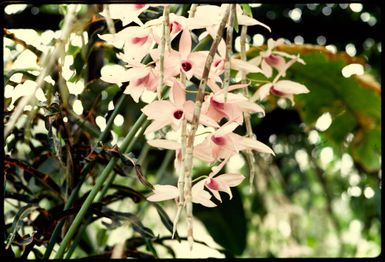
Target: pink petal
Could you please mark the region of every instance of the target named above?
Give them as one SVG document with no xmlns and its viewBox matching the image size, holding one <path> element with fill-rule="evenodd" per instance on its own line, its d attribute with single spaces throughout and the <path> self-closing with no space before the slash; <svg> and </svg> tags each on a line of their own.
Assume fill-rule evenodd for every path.
<svg viewBox="0 0 385 262">
<path fill-rule="evenodd" d="M 184 110 L 187 120 L 192 121 L 194 110 L 195 104 L 193 101 L 189 100 L 185 102 L 183 106 Z M 203 114 L 201 114 L 199 118 L 199 123 L 200 123 L 207 126 L 215 127 L 219 127 L 218 123 L 216 121 L 209 117 Z"/>
<path fill-rule="evenodd" d="M 148 144 L 154 147 L 157 147 L 172 150 L 177 150 L 181 148 L 181 144 L 175 141 L 168 140 L 164 139 L 153 139 L 155 140 L 151 140 L 147 141 Z"/>
<path fill-rule="evenodd" d="M 175 199 L 178 197 L 179 193 L 179 191 L 177 187 L 169 185 L 154 185 L 154 191 L 153 189 L 154 194 L 147 197 L 147 200 L 154 202 L 167 200 L 171 199 Z"/>
<path fill-rule="evenodd" d="M 162 128 L 167 125 L 171 124 L 172 120 L 168 119 L 163 119 L 165 120 L 154 120 L 146 129 L 144 133 L 146 135 L 153 132 L 158 130 Z"/>
<path fill-rule="evenodd" d="M 257 104 L 249 101 L 245 101 L 238 104 L 238 105 L 242 110 L 244 112 L 256 112 L 265 114 L 265 112 L 263 108 Z"/>
<path fill-rule="evenodd" d="M 175 79 L 173 81 L 173 85 L 172 85 L 170 98 L 171 102 L 175 104 L 175 106 L 180 107 L 182 107 L 184 103 L 186 100 L 185 95 L 186 97 L 185 91 L 185 87 L 182 83 Z"/>
<path fill-rule="evenodd" d="M 142 86 L 138 86 L 132 85 L 130 82 L 130 85 L 125 89 L 124 93 L 127 94 L 131 95 L 131 96 L 136 103 L 140 102 L 139 101 L 139 98 L 142 94 L 144 91 L 144 87 Z"/>
<path fill-rule="evenodd" d="M 261 73 L 263 72 L 262 69 L 255 65 L 245 61 L 238 59 L 232 58 L 231 61 L 231 68 L 239 71 L 243 71 L 247 73 L 252 73 L 250 72 L 257 73 Z"/>
<path fill-rule="evenodd" d="M 186 59 L 188 55 L 191 51 L 191 37 L 190 33 L 188 29 L 184 29 L 181 36 L 179 44 L 179 51 L 181 55 L 182 59 Z"/>
<path fill-rule="evenodd" d="M 251 149 L 260 152 L 265 153 L 269 153 L 275 155 L 274 151 L 268 146 L 261 142 L 254 139 L 240 136 L 236 134 L 233 134 L 233 135 L 238 137 L 237 140 L 238 141 L 240 146 L 244 147 L 244 149 Z"/>
<path fill-rule="evenodd" d="M 169 101 L 162 100 L 164 101 L 154 101 L 142 108 L 141 111 L 146 115 L 147 115 L 149 119 L 155 119 L 157 120 L 171 118 L 171 114 L 172 114 L 176 107 Z"/>
<path fill-rule="evenodd" d="M 261 65 L 261 69 L 262 69 L 264 75 L 269 78 L 272 76 L 272 67 L 264 60 L 266 59 L 262 59 Z"/>
<path fill-rule="evenodd" d="M 245 178 L 243 175 L 235 173 L 227 173 L 220 175 L 215 178 L 218 181 L 230 187 L 234 187 L 239 185 Z"/>
<path fill-rule="evenodd" d="M 262 100 L 266 98 L 269 94 L 270 92 L 270 88 L 271 88 L 273 84 L 271 83 L 267 83 L 259 87 L 259 88 L 254 94 L 251 100 L 253 101 L 258 100 Z"/>
<path fill-rule="evenodd" d="M 274 84 L 274 89 L 275 89 L 285 94 L 295 94 L 308 93 L 309 91 L 305 86 L 296 82 L 288 80 L 280 80 Z"/>
<path fill-rule="evenodd" d="M 197 203 L 198 203 L 207 207 L 214 207 L 217 205 L 214 203 L 210 200 L 211 196 L 207 191 L 204 191 L 204 186 L 205 180 L 201 180 L 193 186 L 191 190 L 192 196 L 192 202 Z"/>
<path fill-rule="evenodd" d="M 201 143 L 199 144 L 194 147 L 193 155 L 198 158 L 202 160 L 210 163 L 214 161 L 215 160 L 213 156 L 212 155 L 212 148 L 210 142 L 206 139 Z"/>
<path fill-rule="evenodd" d="M 236 129 L 239 125 L 238 123 L 234 122 L 228 122 L 222 126 L 217 130 L 213 133 L 218 136 L 222 136 L 226 134 L 230 133 Z"/>
</svg>

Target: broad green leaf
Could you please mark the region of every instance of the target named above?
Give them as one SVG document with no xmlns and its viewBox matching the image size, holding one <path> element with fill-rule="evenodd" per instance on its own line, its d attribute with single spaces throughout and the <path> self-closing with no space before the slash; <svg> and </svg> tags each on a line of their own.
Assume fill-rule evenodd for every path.
<svg viewBox="0 0 385 262">
<path fill-rule="evenodd" d="M 353 63 L 365 63 L 358 58 L 351 58 L 347 55 L 343 53 L 334 54 L 322 47 L 318 46 L 289 46 L 283 45 L 278 48 L 280 51 L 297 54 L 306 62 L 306 65 L 296 63 L 288 70 L 285 78 L 304 84 L 311 92 L 295 96 L 295 108 L 299 113 L 303 121 L 307 127 L 313 128 L 317 120 L 323 113 L 327 112 L 331 114 L 332 120 L 331 126 L 323 133 L 337 150 L 342 149 L 345 140 L 348 134 L 352 133 L 354 137 L 363 136 L 355 139 L 359 139 L 359 143 L 352 143 L 353 158 L 356 162 L 360 163 L 365 170 L 370 171 L 378 170 L 380 166 L 379 157 L 380 151 L 380 132 L 375 130 L 380 130 L 381 120 L 381 101 L 379 84 L 366 75 L 361 77 L 355 76 L 345 78 L 342 74 L 342 69 L 347 65 Z M 248 56 L 255 57 L 258 53 L 258 49 L 251 49 Z M 257 75 L 249 74 L 248 77 L 258 80 Z"/>
<path fill-rule="evenodd" d="M 201 220 L 210 234 L 216 242 L 220 245 L 229 253 L 233 255 L 241 255 L 246 247 L 247 229 L 247 223 L 240 193 L 236 188 L 232 188 L 233 197 L 230 201 L 227 195 L 222 195 L 223 203 L 220 203 L 216 208 L 209 208 L 199 205 L 194 205 L 194 216 Z"/>
</svg>

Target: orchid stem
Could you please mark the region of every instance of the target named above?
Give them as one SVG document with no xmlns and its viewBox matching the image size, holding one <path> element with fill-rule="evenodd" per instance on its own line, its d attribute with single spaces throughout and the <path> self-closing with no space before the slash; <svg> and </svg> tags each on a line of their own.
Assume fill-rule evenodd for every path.
<svg viewBox="0 0 385 262">
<path fill-rule="evenodd" d="M 185 162 L 184 162 L 186 151 L 186 140 L 187 124 L 187 120 L 185 116 L 182 122 L 181 133 L 181 154 L 182 158 L 181 161 L 183 164 L 179 174 L 178 181 L 177 185 L 178 185 L 179 194 L 178 207 L 176 215 L 173 222 L 173 229 L 172 238 L 173 238 L 176 231 L 177 224 L 182 210 L 184 206 L 185 202 L 184 193 L 185 195 Z M 182 86 L 183 85 L 185 85 L 186 81 L 186 75 L 181 71 L 180 73 Z M 178 158 L 178 154 L 175 155 L 176 159 Z"/>
<path fill-rule="evenodd" d="M 230 74 L 231 62 L 230 58 L 232 54 L 232 48 L 233 28 L 234 18 L 236 10 L 235 9 L 236 5 L 235 4 L 231 4 L 231 8 L 230 15 L 229 24 L 227 28 L 226 37 L 226 50 L 224 64 L 224 78 L 223 83 L 224 95 L 224 99 L 226 103 L 227 101 L 227 96 L 228 90 L 230 83 Z"/>
<path fill-rule="evenodd" d="M 250 186 L 249 190 L 251 194 L 253 188 L 253 183 L 256 173 L 255 162 L 255 158 L 253 153 L 252 150 L 247 150 L 246 153 L 246 159 L 248 163 L 250 176 L 249 178 Z M 241 29 L 240 42 L 240 49 L 241 59 L 246 62 L 246 42 L 247 30 L 247 26 L 243 25 Z M 250 113 L 246 112 L 244 112 L 244 119 L 246 127 L 246 136 L 251 138 L 255 135 L 253 133 L 251 124 Z M 247 79 L 245 71 L 241 71 L 241 84 L 247 84 Z M 246 85 L 243 89 L 243 92 L 246 97 L 249 97 L 248 91 L 248 87 Z"/>
<path fill-rule="evenodd" d="M 191 189 L 192 181 L 191 174 L 192 176 L 193 158 L 193 149 L 195 134 L 198 126 L 201 110 L 202 104 L 204 97 L 205 90 L 207 83 L 208 77 L 213 59 L 219 43 L 221 39 L 227 21 L 229 17 L 230 9 L 230 5 L 229 5 L 223 17 L 218 29 L 215 39 L 210 48 L 209 53 L 206 60 L 204 69 L 196 97 L 194 112 L 191 125 L 191 129 L 188 135 L 186 147 L 185 170 L 185 177 L 186 181 L 185 186 L 185 195 L 187 218 L 187 223 L 188 229 L 187 236 L 191 251 L 193 242 L 193 234 L 192 221 L 193 217 L 192 208 L 192 198 Z"/>
</svg>

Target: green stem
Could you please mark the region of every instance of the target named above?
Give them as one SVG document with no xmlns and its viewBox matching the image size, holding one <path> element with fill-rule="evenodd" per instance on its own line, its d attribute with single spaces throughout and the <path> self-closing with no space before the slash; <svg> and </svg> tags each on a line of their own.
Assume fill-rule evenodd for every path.
<svg viewBox="0 0 385 262">
<path fill-rule="evenodd" d="M 66 210 L 70 208 L 75 200 L 80 189 L 88 173 L 92 168 L 96 162 L 88 162 L 84 167 L 81 172 L 79 181 L 77 185 L 73 190 L 68 200 L 65 205 L 64 210 Z M 116 105 L 115 109 L 106 123 L 106 127 L 103 132 L 99 135 L 98 140 L 100 142 L 104 142 L 112 126 L 114 119 L 124 106 L 126 104 L 127 96 L 123 94 Z M 51 253 L 64 223 L 64 219 L 56 225 L 44 255 L 43 259 L 48 259 Z"/>
<path fill-rule="evenodd" d="M 81 222 L 97 194 L 105 182 L 108 177 L 114 166 L 117 162 L 118 158 L 113 157 L 97 179 L 95 185 L 86 199 L 84 203 L 75 218 L 68 231 L 64 237 L 59 249 L 55 257 L 55 259 L 63 258 L 64 253 L 66 248 Z M 138 119 L 130 131 L 125 138 L 120 148 L 121 151 L 125 152 L 128 146 L 135 137 L 135 135 L 139 129 L 146 121 L 146 117 L 143 113 Z"/>
</svg>

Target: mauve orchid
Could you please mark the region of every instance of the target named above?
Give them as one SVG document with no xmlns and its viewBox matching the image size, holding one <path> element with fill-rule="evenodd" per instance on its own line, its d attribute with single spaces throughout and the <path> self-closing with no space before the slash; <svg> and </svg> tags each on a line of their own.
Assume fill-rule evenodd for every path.
<svg viewBox="0 0 385 262">
<path fill-rule="evenodd" d="M 272 68 L 274 68 L 284 76 L 286 72 L 285 68 L 288 68 L 286 63 L 284 57 L 291 59 L 296 59 L 296 62 L 301 62 L 299 63 L 306 64 L 301 58 L 282 52 L 273 50 L 277 47 L 284 44 L 284 39 L 282 38 L 275 40 L 270 38 L 267 42 L 267 50 L 260 52 L 260 55 L 255 58 L 250 60 L 251 63 L 259 64 L 263 72 L 266 77 L 272 77 Z"/>
<path fill-rule="evenodd" d="M 147 134 L 158 130 L 165 126 L 170 125 L 175 130 L 179 129 L 184 118 L 190 121 L 193 116 L 194 106 L 194 102 L 190 100 L 186 101 L 185 96 L 185 87 L 181 83 L 174 79 L 174 83 L 172 87 L 172 91 L 170 94 L 170 101 L 166 100 L 154 101 L 141 109 L 143 113 L 149 117 L 147 118 L 153 121 L 147 128 L 143 134 Z M 219 125 L 213 120 L 205 115 L 201 115 L 200 119 L 200 123 L 209 126 L 218 127 Z"/>
<path fill-rule="evenodd" d="M 232 193 L 230 187 L 234 187 L 239 185 L 244 179 L 245 178 L 243 175 L 235 173 L 227 173 L 216 176 L 223 167 L 226 164 L 227 160 L 223 160 L 221 164 L 212 168 L 212 172 L 208 175 L 208 177 L 202 180 L 197 183 L 201 183 L 213 194 L 215 198 L 222 202 L 222 200 L 220 196 L 219 191 L 226 192 L 229 196 L 231 200 L 232 197 Z"/>
<path fill-rule="evenodd" d="M 188 24 L 190 29 L 196 29 L 205 28 L 211 35 L 215 35 L 220 22 L 226 9 L 228 6 L 228 4 L 222 4 L 221 6 L 205 5 L 201 5 L 197 7 L 194 17 L 188 19 Z M 238 25 L 244 25 L 251 26 L 258 25 L 262 26 L 271 31 L 269 27 L 266 25 L 253 18 L 243 14 L 243 11 L 238 3 L 236 6 L 236 13 Z"/>
<path fill-rule="evenodd" d="M 153 194 L 146 198 L 148 201 L 155 202 L 174 199 L 178 202 L 179 193 L 179 189 L 177 187 L 170 185 L 154 185 Z M 214 207 L 217 205 L 210 200 L 212 196 L 208 192 L 204 190 L 204 184 L 200 183 L 196 183 L 196 184 L 192 186 L 191 190 L 192 200 L 193 203 L 197 203 L 207 207 Z"/>
<path fill-rule="evenodd" d="M 135 67 L 133 67 L 121 72 L 120 71 L 100 76 L 104 82 L 120 84 L 124 82 L 129 82 L 129 84 L 123 93 L 131 95 L 135 102 L 139 102 L 139 97 L 143 94 L 144 90 L 149 90 L 147 91 L 155 92 L 157 89 L 159 81 L 158 71 L 154 70 L 154 68 L 138 63 Z"/>
<path fill-rule="evenodd" d="M 155 43 L 152 33 L 150 29 L 137 26 L 130 26 L 122 30 L 115 34 L 108 34 L 98 35 L 101 39 L 113 45 L 118 48 L 121 48 L 123 42 L 123 53 L 118 54 L 118 59 L 119 58 L 127 63 L 131 63 L 133 62 L 140 63 L 143 57 L 148 54 L 151 49 Z"/>
<path fill-rule="evenodd" d="M 239 93 L 235 94 L 229 92 L 236 89 L 243 88 L 247 86 L 247 84 L 240 84 L 229 86 L 227 95 L 225 100 L 225 91 L 218 86 L 215 82 L 209 80 L 208 85 L 214 92 L 206 96 L 203 104 L 202 105 L 202 112 L 211 118 L 218 122 L 223 118 L 242 124 L 243 122 L 243 113 L 248 112 L 250 113 L 255 112 L 264 113 L 263 108 L 258 105 L 254 103 L 249 101 L 244 95 Z"/>
<path fill-rule="evenodd" d="M 164 68 L 164 73 L 165 79 L 179 75 L 182 71 L 186 76 L 188 80 L 194 75 L 199 78 L 197 71 L 202 67 L 204 67 L 205 61 L 207 57 L 208 51 L 192 52 L 191 53 L 192 45 L 190 30 L 186 29 L 182 31 L 179 43 L 179 51 L 171 50 L 165 51 Z M 154 61 L 159 61 L 159 49 L 155 49 L 150 52 L 151 56 Z"/>
<path fill-rule="evenodd" d="M 177 15 L 173 13 L 170 13 L 169 18 L 170 40 L 173 40 L 182 30 L 187 29 L 187 18 L 182 16 Z M 155 40 L 159 45 L 161 37 L 162 33 L 162 25 L 163 17 L 160 17 L 160 18 L 152 20 L 146 22 L 144 26 L 152 29 L 153 35 Z"/>
<path fill-rule="evenodd" d="M 106 12 L 105 8 L 100 14 L 105 17 L 109 17 L 113 19 L 119 19 L 122 21 L 122 25 L 125 26 L 133 22 L 137 23 L 139 25 L 143 25 L 142 21 L 137 17 L 145 10 L 150 6 L 147 4 L 117 4 L 115 5 L 109 5 L 109 13 Z"/>
<path fill-rule="evenodd" d="M 228 122 L 222 126 L 218 129 L 206 137 L 205 140 L 194 148 L 194 156 L 200 159 L 208 162 L 212 162 L 216 160 L 225 159 L 229 158 L 234 155 L 243 150 L 250 149 L 260 152 L 274 154 L 273 150 L 271 148 L 255 139 L 241 136 L 232 132 L 239 124 L 235 122 Z"/>
<path fill-rule="evenodd" d="M 294 106 L 294 95 L 304 93 L 308 93 L 309 91 L 305 86 L 299 83 L 293 81 L 287 80 L 282 80 L 275 82 L 271 83 L 267 83 L 261 86 L 255 93 L 252 98 L 252 100 L 263 100 L 270 94 L 281 97 L 288 98 Z"/>
</svg>

